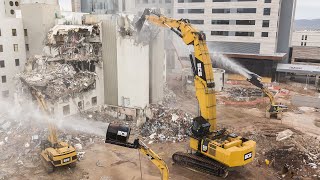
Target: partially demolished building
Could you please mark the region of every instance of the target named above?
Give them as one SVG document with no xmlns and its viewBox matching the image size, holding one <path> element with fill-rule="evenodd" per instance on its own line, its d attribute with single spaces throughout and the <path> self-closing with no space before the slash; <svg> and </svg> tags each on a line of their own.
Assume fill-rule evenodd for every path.
<svg viewBox="0 0 320 180">
<path fill-rule="evenodd" d="M 31 88 L 36 90 L 44 96 L 51 111 L 56 115 L 64 115 L 74 114 L 82 110 L 90 109 L 94 106 L 103 104 L 103 93 L 104 89 L 103 82 L 103 68 L 101 46 L 102 48 L 101 37 L 101 28 L 99 24 L 89 26 L 79 25 L 55 25 L 48 33 L 45 42 L 44 55 L 29 58 L 24 72 L 20 74 L 20 78 L 27 89 Z"/>
</svg>

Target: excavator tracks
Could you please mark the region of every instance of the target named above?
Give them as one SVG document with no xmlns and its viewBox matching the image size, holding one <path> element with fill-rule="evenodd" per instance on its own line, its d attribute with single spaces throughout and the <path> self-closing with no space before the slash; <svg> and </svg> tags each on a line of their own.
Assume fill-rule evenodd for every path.
<svg viewBox="0 0 320 180">
<path fill-rule="evenodd" d="M 172 156 L 174 163 L 184 167 L 190 169 L 208 174 L 209 174 L 220 177 L 227 177 L 228 173 L 227 167 L 220 163 L 216 161 L 203 157 L 188 153 L 179 152 L 175 152 Z"/>
</svg>

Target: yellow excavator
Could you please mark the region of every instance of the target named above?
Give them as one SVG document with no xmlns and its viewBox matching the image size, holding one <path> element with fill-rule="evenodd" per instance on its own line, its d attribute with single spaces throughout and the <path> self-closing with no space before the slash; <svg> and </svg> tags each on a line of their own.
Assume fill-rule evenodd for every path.
<svg viewBox="0 0 320 180">
<path fill-rule="evenodd" d="M 108 129 L 107 127 L 106 138 L 105 143 L 107 143 L 125 147 L 134 149 L 138 149 L 142 154 L 146 155 L 149 159 L 159 170 L 162 176 L 162 180 L 168 180 L 169 178 L 169 170 L 164 160 L 152 150 L 145 144 L 141 141 L 139 139 L 135 139 L 133 143 L 128 142 L 130 134 L 130 128 L 126 126 L 119 125 L 113 124 L 109 124 Z"/>
<path fill-rule="evenodd" d="M 282 114 L 284 110 L 288 109 L 288 107 L 284 105 L 280 104 L 276 104 L 274 96 L 267 87 L 264 86 L 261 80 L 261 77 L 256 74 L 252 73 L 249 73 L 250 76 L 251 77 L 246 80 L 248 81 L 255 86 L 261 89 L 263 93 L 265 93 L 268 97 L 270 101 L 270 103 L 267 107 L 266 112 L 266 118 L 270 118 L 269 119 L 274 116 L 275 117 L 279 120 L 283 119 L 282 118 Z"/>
<path fill-rule="evenodd" d="M 41 142 L 41 153 L 40 155 L 42 162 L 48 173 L 52 173 L 56 167 L 65 166 L 67 165 L 74 169 L 75 165 L 76 167 L 77 155 L 76 151 L 74 147 L 65 142 L 59 141 L 57 137 L 57 131 L 55 126 L 47 120 L 47 123 L 49 123 L 49 132 L 48 139 L 44 141 Z M 50 114 L 49 110 L 42 94 L 33 88 L 31 91 L 32 94 L 36 99 L 42 111 L 49 117 L 46 118 L 49 118 Z"/>
<path fill-rule="evenodd" d="M 255 156 L 256 142 L 240 136 L 235 133 L 231 133 L 225 129 L 217 129 L 216 118 L 216 107 L 215 84 L 210 56 L 206 42 L 206 35 L 191 25 L 189 19 L 175 19 L 169 18 L 151 9 L 146 9 L 140 18 L 136 23 L 137 32 L 140 33 L 145 21 L 147 21 L 155 25 L 168 28 L 180 37 L 186 45 L 192 45 L 194 48 L 194 56 L 191 54 L 189 55 L 195 84 L 196 95 L 199 105 L 200 111 L 200 115 L 194 118 L 191 129 L 192 133 L 190 137 L 190 143 L 191 152 L 187 153 L 181 152 L 177 152 L 172 155 L 173 162 L 187 168 L 217 176 L 224 177 L 228 176 L 228 168 L 240 166 L 243 166 L 253 161 Z"/>
</svg>

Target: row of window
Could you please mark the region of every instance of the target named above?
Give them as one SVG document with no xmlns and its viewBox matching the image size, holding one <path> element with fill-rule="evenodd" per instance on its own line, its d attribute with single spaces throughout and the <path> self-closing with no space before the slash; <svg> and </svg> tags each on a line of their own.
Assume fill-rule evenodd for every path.
<svg viewBox="0 0 320 180">
<path fill-rule="evenodd" d="M 255 25 L 256 20 L 213 20 L 212 19 L 211 24 L 216 25 Z M 204 20 L 190 20 L 190 23 L 193 24 L 204 24 Z M 262 27 L 269 27 L 270 21 L 268 20 L 263 20 L 262 25 Z"/>
<path fill-rule="evenodd" d="M 306 46 L 308 44 L 305 42 L 301 42 L 301 46 Z"/>
<path fill-rule="evenodd" d="M 69 115 L 70 113 L 70 106 L 68 105 L 64 106 L 63 107 L 63 115 Z M 96 106 L 97 104 L 97 96 L 91 98 L 91 102 L 92 106 Z M 83 101 L 79 101 L 78 104 L 78 108 L 79 110 L 83 110 L 84 108 L 84 101 L 82 100 Z"/>
<path fill-rule="evenodd" d="M 137 4 L 144 3 L 142 4 L 156 3 L 156 1 L 154 0 L 135 0 L 135 3 Z M 163 0 L 164 2 L 169 4 L 170 2 L 171 4 L 171 0 Z M 162 4 L 162 0 L 158 0 L 160 4 L 161 2 Z"/>
<path fill-rule="evenodd" d="M 254 1 L 258 1 L 256 0 L 212 0 L 212 2 L 239 2 Z M 194 3 L 205 2 L 205 0 L 178 0 L 178 3 Z M 263 2 L 267 3 L 271 3 L 271 0 L 266 0 Z"/>
<path fill-rule="evenodd" d="M 0 60 L 0 68 L 5 68 L 5 61 L 4 60 Z M 20 64 L 19 59 L 15 59 L 15 66 L 19 66 Z"/>
<path fill-rule="evenodd" d="M 252 1 L 258 1 L 256 0 L 212 0 L 212 2 L 237 2 Z M 271 3 L 272 0 L 264 0 L 265 3 Z"/>
<path fill-rule="evenodd" d="M 306 35 L 302 35 L 302 39 L 300 40 L 307 40 L 308 36 Z"/>
<path fill-rule="evenodd" d="M 17 36 L 17 29 L 12 29 L 12 36 Z M 24 36 L 28 36 L 28 33 L 27 29 L 24 29 Z M 2 35 L 1 32 L 1 28 L 0 31 L 0 37 Z"/>
<path fill-rule="evenodd" d="M 214 36 L 247 36 L 252 37 L 254 36 L 254 32 L 250 32 L 236 31 L 211 31 L 211 35 Z M 262 32 L 261 35 L 261 37 L 268 37 L 268 32 Z"/>
<path fill-rule="evenodd" d="M 14 52 L 18 52 L 18 44 L 13 44 L 13 48 Z M 26 51 L 29 51 L 29 44 L 25 44 L 25 47 Z M 3 49 L 3 45 L 0 45 L 0 52 L 1 52 L 5 51 Z"/>
<path fill-rule="evenodd" d="M 19 6 L 19 2 L 18 1 L 12 2 L 14 1 L 10 1 L 9 4 L 10 6 L 14 6 L 14 5 L 18 7 Z"/>
<path fill-rule="evenodd" d="M 217 9 L 212 9 L 212 13 L 214 14 L 223 13 L 256 13 L 256 8 L 219 8 Z M 204 14 L 205 9 L 177 9 L 177 13 L 180 14 L 186 14 L 184 13 L 191 14 Z M 271 8 L 264 8 L 263 15 L 270 15 L 271 13 Z"/>
</svg>

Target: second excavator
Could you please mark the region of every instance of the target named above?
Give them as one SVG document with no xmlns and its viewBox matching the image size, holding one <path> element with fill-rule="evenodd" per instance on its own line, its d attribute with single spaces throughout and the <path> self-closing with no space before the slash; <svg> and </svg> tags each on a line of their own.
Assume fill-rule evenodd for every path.
<svg viewBox="0 0 320 180">
<path fill-rule="evenodd" d="M 255 156 L 256 142 L 240 136 L 225 129 L 217 130 L 216 117 L 216 107 L 215 84 L 210 56 L 206 42 L 206 35 L 202 32 L 193 27 L 188 19 L 175 19 L 169 18 L 151 9 L 146 9 L 141 17 L 137 22 L 136 26 L 139 33 L 143 27 L 145 20 L 155 25 L 168 28 L 180 37 L 186 45 L 192 45 L 194 49 L 194 55 L 189 55 L 195 84 L 196 96 L 200 110 L 199 116 L 194 118 L 191 129 L 192 133 L 190 137 L 190 153 L 178 152 L 174 153 L 172 156 L 174 163 L 187 168 L 217 176 L 224 177 L 228 175 L 228 168 L 240 166 L 243 166 L 253 161 Z"/>
<path fill-rule="evenodd" d="M 282 118 L 282 114 L 284 110 L 288 109 L 288 107 L 284 105 L 280 104 L 276 104 L 274 96 L 270 90 L 262 84 L 261 77 L 256 74 L 252 73 L 249 73 L 250 76 L 251 77 L 246 80 L 248 81 L 255 86 L 261 89 L 261 91 L 267 95 L 270 101 L 270 103 L 267 107 L 266 112 L 266 118 L 270 118 L 273 116 L 274 116 L 279 120 L 283 119 Z"/>
</svg>

